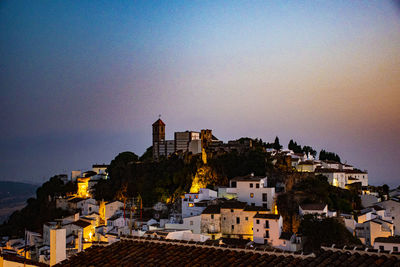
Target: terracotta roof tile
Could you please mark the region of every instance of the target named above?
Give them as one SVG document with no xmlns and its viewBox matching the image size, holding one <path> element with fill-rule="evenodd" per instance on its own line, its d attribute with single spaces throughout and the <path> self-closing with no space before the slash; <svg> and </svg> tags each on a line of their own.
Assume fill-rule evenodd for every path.
<svg viewBox="0 0 400 267">
<path fill-rule="evenodd" d="M 172 265 L 177 266 L 370 266 L 380 265 L 383 266 L 400 266 L 400 259 L 394 256 L 388 255 L 388 257 L 365 252 L 362 254 L 355 252 L 352 255 L 349 251 L 339 250 L 335 251 L 322 249 L 318 256 L 313 255 L 307 256 L 298 255 L 287 253 L 257 251 L 248 249 L 227 248 L 196 244 L 180 243 L 156 240 L 147 240 L 143 238 L 122 238 L 122 241 L 116 242 L 108 246 L 93 246 L 84 251 L 57 265 L 58 266 L 168 266 Z"/>
</svg>

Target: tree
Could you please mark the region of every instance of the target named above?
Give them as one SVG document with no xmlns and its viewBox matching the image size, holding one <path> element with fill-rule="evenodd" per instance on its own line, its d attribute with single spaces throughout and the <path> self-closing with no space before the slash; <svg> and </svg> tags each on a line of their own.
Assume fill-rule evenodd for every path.
<svg viewBox="0 0 400 267">
<path fill-rule="evenodd" d="M 279 139 L 277 135 L 273 144 L 273 148 L 276 150 L 280 150 L 282 147 L 282 145 L 280 145 Z"/>
<path fill-rule="evenodd" d="M 308 154 L 309 153 L 314 157 L 315 157 L 317 153 L 316 150 L 315 150 L 310 146 L 303 146 L 303 149 L 302 149 L 304 153 Z"/>
<path fill-rule="evenodd" d="M 148 147 L 141 157 L 138 159 L 141 161 L 145 161 L 152 160 L 153 158 L 153 147 L 151 146 L 149 147 Z"/>
<path fill-rule="evenodd" d="M 355 237 L 348 231 L 344 225 L 339 222 L 336 218 L 320 218 L 314 215 L 309 214 L 304 216 L 300 224 L 299 231 L 305 238 L 305 241 L 303 249 L 307 252 L 320 249 L 321 245 L 334 245 L 332 244 L 341 245 L 357 245 L 361 244 L 360 240 Z"/>
<path fill-rule="evenodd" d="M 389 186 L 386 184 L 385 183 L 382 187 L 383 192 L 385 195 L 389 195 Z"/>
<path fill-rule="evenodd" d="M 321 150 L 319 156 L 319 160 L 329 160 L 334 161 L 340 163 L 341 161 L 340 157 L 336 154 L 332 152 L 328 152 L 324 150 Z"/>
</svg>

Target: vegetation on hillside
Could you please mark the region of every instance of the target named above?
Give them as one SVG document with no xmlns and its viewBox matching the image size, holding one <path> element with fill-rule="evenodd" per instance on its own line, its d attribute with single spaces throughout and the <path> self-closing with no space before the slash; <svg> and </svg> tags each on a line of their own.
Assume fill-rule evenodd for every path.
<svg viewBox="0 0 400 267">
<path fill-rule="evenodd" d="M 319 160 L 327 160 L 334 161 L 340 163 L 341 161 L 340 157 L 336 154 L 332 152 L 328 152 L 324 150 L 321 150 L 319 154 Z"/>
<path fill-rule="evenodd" d="M 277 199 L 278 212 L 284 217 L 284 227 L 285 231 L 297 231 L 299 225 L 298 210 L 299 205 L 305 203 L 324 203 L 328 205 L 327 209 L 345 213 L 352 213 L 354 209 L 361 209 L 361 201 L 356 191 L 343 189 L 330 185 L 327 181 L 326 177 L 320 175 L 316 176 L 309 174 L 305 178 L 296 183 L 291 190 L 279 195 Z"/>
<path fill-rule="evenodd" d="M 292 150 L 295 153 L 304 153 L 309 154 L 315 157 L 317 152 L 313 148 L 309 146 L 305 146 L 301 147 L 301 145 L 298 145 L 297 142 L 296 142 L 291 139 L 289 142 L 288 147 L 288 149 Z"/>
<path fill-rule="evenodd" d="M 58 195 L 64 195 L 68 193 L 76 192 L 76 185 L 71 182 L 64 185 L 64 184 L 59 177 L 56 176 L 51 178 L 36 190 L 36 198 L 29 198 L 27 201 L 27 206 L 20 210 L 13 213 L 5 223 L 0 226 L 0 235 L 23 236 L 25 229 L 33 231 L 39 231 L 43 228 L 43 223 L 69 215 L 69 213 L 63 210 L 56 208 L 53 198 Z"/>
<path fill-rule="evenodd" d="M 361 245 L 360 240 L 355 237 L 348 231 L 344 225 L 339 222 L 337 218 L 319 218 L 316 216 L 308 214 L 304 216 L 301 222 L 299 229 L 299 233 L 303 235 L 303 251 L 308 252 L 314 251 L 320 249 L 321 245 L 330 246 L 334 244 L 339 245 Z"/>
</svg>

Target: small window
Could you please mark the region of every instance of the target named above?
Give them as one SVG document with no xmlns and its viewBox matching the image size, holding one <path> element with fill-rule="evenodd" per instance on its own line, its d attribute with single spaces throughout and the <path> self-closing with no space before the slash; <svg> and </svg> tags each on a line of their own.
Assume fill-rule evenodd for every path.
<svg viewBox="0 0 400 267">
<path fill-rule="evenodd" d="M 194 207 L 194 203 L 188 203 L 188 207 Z"/>
<path fill-rule="evenodd" d="M 239 224 L 240 224 L 240 217 L 237 217 L 236 219 L 236 223 Z"/>
<path fill-rule="evenodd" d="M 250 185 L 250 188 L 253 188 L 253 183 L 248 184 Z"/>
<path fill-rule="evenodd" d="M 259 229 L 257 229 L 257 232 L 259 232 Z"/>
<path fill-rule="evenodd" d="M 267 193 L 263 193 L 262 195 L 262 199 L 264 202 L 268 201 L 268 194 Z"/>
<path fill-rule="evenodd" d="M 245 217 L 245 220 L 248 221 L 248 217 Z"/>
<path fill-rule="evenodd" d="M 379 246 L 379 250 L 383 251 L 384 250 L 384 246 Z"/>
<path fill-rule="evenodd" d="M 193 221 L 190 221 L 190 225 L 192 226 L 193 225 Z"/>
<path fill-rule="evenodd" d="M 231 209 L 231 212 L 234 212 L 234 209 Z"/>
<path fill-rule="evenodd" d="M 257 219 L 256 222 L 256 224 L 259 224 L 260 222 L 261 221 Z"/>
<path fill-rule="evenodd" d="M 214 214 L 211 214 L 211 219 L 214 219 Z"/>
<path fill-rule="evenodd" d="M 234 225 L 231 225 L 231 229 L 234 230 Z"/>
<path fill-rule="evenodd" d="M 226 219 L 226 217 L 224 217 L 224 222 Z"/>
<path fill-rule="evenodd" d="M 265 231 L 265 238 L 269 238 L 269 231 L 267 231 L 269 230 Z"/>
<path fill-rule="evenodd" d="M 393 252 L 398 252 L 398 247 L 393 247 Z"/>
<path fill-rule="evenodd" d="M 256 187 L 257 188 L 261 187 L 260 186 L 257 182 Z"/>
<path fill-rule="evenodd" d="M 250 198 L 254 198 L 254 193 L 250 193 Z"/>
<path fill-rule="evenodd" d="M 198 195 L 196 195 L 195 198 L 198 199 Z"/>
</svg>

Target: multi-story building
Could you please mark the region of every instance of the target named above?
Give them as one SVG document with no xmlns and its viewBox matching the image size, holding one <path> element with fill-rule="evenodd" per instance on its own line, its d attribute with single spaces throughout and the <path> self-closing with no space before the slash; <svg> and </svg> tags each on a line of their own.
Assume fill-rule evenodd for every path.
<svg viewBox="0 0 400 267">
<path fill-rule="evenodd" d="M 361 241 L 364 245 L 374 246 L 375 239 L 379 237 L 388 237 L 393 235 L 393 223 L 388 221 L 383 220 L 378 218 L 374 218 L 374 219 L 366 221 L 362 223 L 357 225 L 355 229 L 356 235 Z"/>
<path fill-rule="evenodd" d="M 400 200 L 397 198 L 391 198 L 391 199 L 377 203 L 376 205 L 377 205 L 385 209 L 386 213 L 386 216 L 391 218 L 393 222 L 394 226 L 394 235 L 398 236 L 399 234 L 400 236 Z"/>
<path fill-rule="evenodd" d="M 189 151 L 189 145 L 192 140 L 200 140 L 200 133 L 198 132 L 190 131 L 186 131 L 184 132 L 175 132 L 174 137 L 175 145 L 175 149 L 176 153 L 178 151 L 186 152 Z"/>
<path fill-rule="evenodd" d="M 246 202 L 232 201 L 227 201 L 222 204 L 220 209 L 221 217 L 221 233 L 223 237 L 245 239 L 253 240 L 253 218 L 257 213 L 262 214 L 268 213 L 268 209 L 263 207 L 252 206 L 248 206 Z"/>
<path fill-rule="evenodd" d="M 198 193 L 187 193 L 182 200 L 182 218 L 183 218 L 200 215 L 206 208 L 208 205 L 208 201 L 212 200 L 217 198 L 217 192 L 213 190 L 201 188 Z"/>
<path fill-rule="evenodd" d="M 241 177 L 236 177 L 230 180 L 230 188 L 236 188 L 237 200 L 245 202 L 249 205 L 254 206 L 261 206 L 269 209 L 270 210 L 274 210 L 275 187 L 268 187 L 267 177 L 254 176 L 253 174 L 247 176 Z"/>
</svg>

